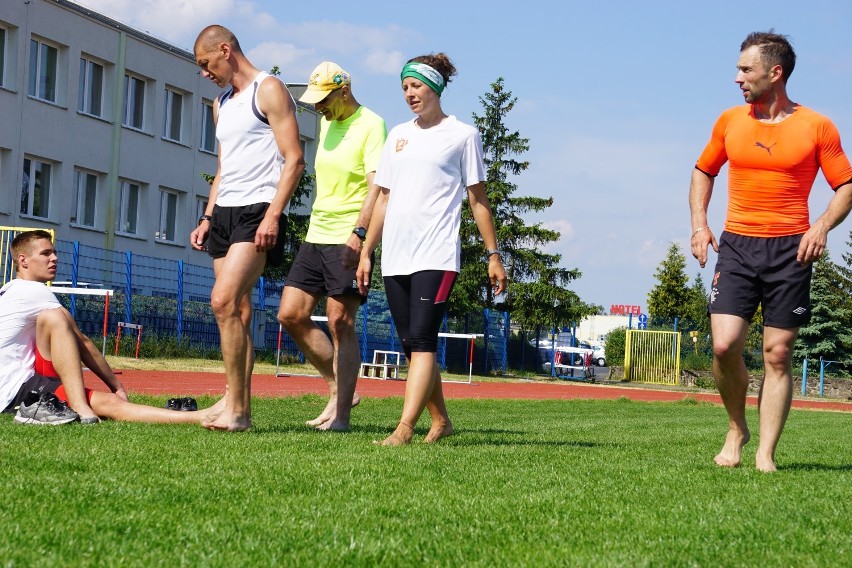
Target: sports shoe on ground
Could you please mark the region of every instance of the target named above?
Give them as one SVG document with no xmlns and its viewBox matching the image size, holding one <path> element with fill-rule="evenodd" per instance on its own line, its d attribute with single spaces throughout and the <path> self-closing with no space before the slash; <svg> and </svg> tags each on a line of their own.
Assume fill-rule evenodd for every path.
<svg viewBox="0 0 852 568">
<path fill-rule="evenodd" d="M 52 393 L 38 393 L 33 390 L 22 402 L 14 418 L 15 422 L 23 424 L 48 425 L 63 425 L 77 420 L 80 416 Z"/>
<path fill-rule="evenodd" d="M 165 407 L 166 409 L 175 410 L 181 410 L 182 402 L 183 399 L 179 398 L 172 398 L 167 401 Z"/>
</svg>

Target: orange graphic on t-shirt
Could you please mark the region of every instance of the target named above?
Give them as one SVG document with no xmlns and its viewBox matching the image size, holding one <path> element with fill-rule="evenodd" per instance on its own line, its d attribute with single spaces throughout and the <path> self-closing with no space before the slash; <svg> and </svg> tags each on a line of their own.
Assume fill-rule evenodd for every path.
<svg viewBox="0 0 852 568">
<path fill-rule="evenodd" d="M 405 139 L 399 138 L 396 142 L 395 148 L 396 152 L 401 152 L 404 148 L 408 141 Z"/>
</svg>

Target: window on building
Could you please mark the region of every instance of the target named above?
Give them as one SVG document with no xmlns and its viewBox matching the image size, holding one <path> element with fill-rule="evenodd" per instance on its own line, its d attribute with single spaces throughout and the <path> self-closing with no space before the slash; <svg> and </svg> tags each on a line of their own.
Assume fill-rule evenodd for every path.
<svg viewBox="0 0 852 568">
<path fill-rule="evenodd" d="M 97 185 L 98 180 L 96 174 L 83 171 L 74 170 L 74 184 L 76 196 L 76 211 L 75 216 L 70 220 L 74 224 L 87 227 L 95 227 L 97 200 Z"/>
<path fill-rule="evenodd" d="M 198 197 L 196 201 L 196 219 L 200 219 L 202 215 L 206 214 L 207 207 L 208 203 L 208 199 L 204 198 Z"/>
<path fill-rule="evenodd" d="M 35 159 L 25 158 L 23 162 L 23 177 L 20 206 L 20 214 L 43 218 L 48 218 L 50 201 L 52 165 Z"/>
<path fill-rule="evenodd" d="M 174 242 L 175 240 L 178 199 L 178 193 L 172 190 L 160 189 L 160 204 L 159 229 L 155 234 L 155 238 L 163 241 Z"/>
<path fill-rule="evenodd" d="M 117 231 L 121 233 L 136 235 L 138 232 L 138 214 L 140 194 L 140 185 L 136 183 L 128 181 L 121 181 L 120 186 L 120 194 L 119 213 L 117 221 L 118 225 Z"/>
<path fill-rule="evenodd" d="M 209 101 L 202 101 L 202 123 L 200 147 L 204 150 L 210 152 L 216 152 L 216 145 L 215 126 L 213 116 L 213 103 Z"/>
<path fill-rule="evenodd" d="M 140 130 L 144 129 L 144 115 L 146 82 L 142 79 L 131 75 L 125 75 L 125 94 L 123 116 L 123 125 Z"/>
<path fill-rule="evenodd" d="M 182 94 L 166 87 L 165 92 L 165 119 L 163 135 L 166 139 L 179 142 L 181 138 L 183 96 Z"/>
<path fill-rule="evenodd" d="M 5 86 L 5 71 L 6 67 L 5 63 L 6 57 L 6 40 L 7 34 L 5 28 L 0 27 L 0 86 Z"/>
<path fill-rule="evenodd" d="M 58 80 L 57 75 L 58 67 L 59 51 L 57 47 L 32 39 L 30 43 L 29 80 L 29 95 L 46 101 L 57 102 L 57 88 Z"/>
<path fill-rule="evenodd" d="M 100 117 L 102 116 L 102 110 L 104 83 L 104 68 L 100 64 L 83 57 L 80 60 L 80 71 L 78 91 L 78 110 L 84 113 Z"/>
</svg>

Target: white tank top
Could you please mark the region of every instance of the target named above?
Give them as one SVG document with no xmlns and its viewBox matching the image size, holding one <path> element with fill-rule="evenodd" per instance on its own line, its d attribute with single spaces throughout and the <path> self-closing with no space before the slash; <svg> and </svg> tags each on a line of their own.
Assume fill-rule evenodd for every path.
<svg viewBox="0 0 852 568">
<path fill-rule="evenodd" d="M 225 207 L 242 206 L 272 201 L 277 189 L 284 161 L 280 153 L 271 127 L 266 116 L 261 113 L 257 101 L 257 93 L 260 83 L 271 75 L 261 71 L 250 86 L 234 96 L 232 87 L 219 96 L 219 107 L 216 134 L 220 147 L 220 180 L 216 204 Z"/>
</svg>

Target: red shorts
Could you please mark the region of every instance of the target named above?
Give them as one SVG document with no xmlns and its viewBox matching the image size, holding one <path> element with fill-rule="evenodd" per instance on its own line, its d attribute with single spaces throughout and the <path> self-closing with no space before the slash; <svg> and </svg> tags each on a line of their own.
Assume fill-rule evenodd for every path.
<svg viewBox="0 0 852 568">
<path fill-rule="evenodd" d="M 50 360 L 45 360 L 36 348 L 36 357 L 34 367 L 35 373 L 44 377 L 55 379 L 59 379 L 59 376 Z M 57 397 L 64 402 L 69 402 L 63 385 L 61 385 L 53 392 Z M 88 404 L 91 404 L 92 393 L 93 393 L 92 389 L 85 388 L 85 393 Z"/>
</svg>

